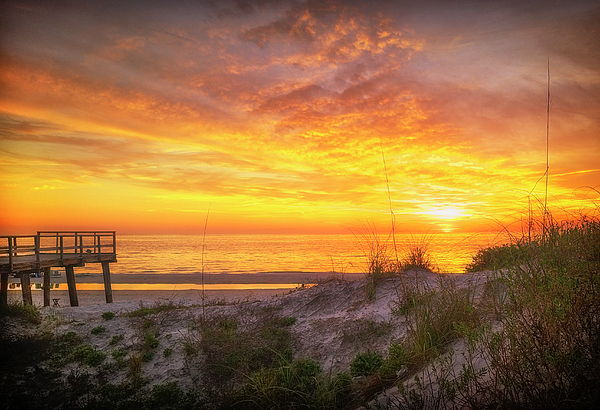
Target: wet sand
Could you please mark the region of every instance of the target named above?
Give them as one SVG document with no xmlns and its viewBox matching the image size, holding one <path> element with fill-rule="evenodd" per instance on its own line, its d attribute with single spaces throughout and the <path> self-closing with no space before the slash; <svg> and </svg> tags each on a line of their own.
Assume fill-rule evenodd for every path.
<svg viewBox="0 0 600 410">
<path fill-rule="evenodd" d="M 204 279 L 204 303 L 223 301 L 228 302 L 235 301 L 264 299 L 272 296 L 286 294 L 300 286 L 325 282 L 334 276 L 330 273 L 285 273 L 233 274 L 205 274 Z M 111 274 L 111 281 L 113 285 L 113 303 L 130 302 L 147 305 L 168 301 L 187 304 L 201 304 L 203 292 L 201 288 L 202 275 L 194 274 Z M 76 274 L 77 291 L 79 306 L 105 304 L 105 294 L 101 286 L 99 290 L 84 290 L 87 284 L 103 284 L 103 274 Z M 51 299 L 57 299 L 60 307 L 70 306 L 68 291 L 61 289 L 51 289 Z M 32 289 L 33 304 L 43 306 L 43 291 L 39 289 Z M 22 301 L 22 293 L 20 289 L 13 289 L 8 292 L 9 301 Z M 51 284 L 66 284 L 65 274 L 51 278 Z M 343 276 L 347 280 L 363 279 L 363 274 L 347 274 Z M 43 278 L 30 278 L 33 285 L 43 283 Z M 20 283 L 19 278 L 10 278 L 9 282 Z M 141 289 L 147 284 L 153 289 Z M 128 284 L 132 289 L 122 289 Z"/>
</svg>

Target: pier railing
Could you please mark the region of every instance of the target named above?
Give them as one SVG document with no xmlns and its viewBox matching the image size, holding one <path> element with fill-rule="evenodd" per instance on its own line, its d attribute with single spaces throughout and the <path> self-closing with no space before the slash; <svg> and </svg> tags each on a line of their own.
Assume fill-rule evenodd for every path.
<svg viewBox="0 0 600 410">
<path fill-rule="evenodd" d="M 65 272 L 69 293 L 70 306 L 78 306 L 78 302 L 74 268 L 83 266 L 87 263 L 101 263 L 105 289 L 106 303 L 112 303 L 112 294 L 109 263 L 116 262 L 116 231 L 38 231 L 36 235 L 24 235 L 0 236 L 0 310 L 7 309 L 9 273 L 20 277 L 24 303 L 32 305 L 32 298 L 30 290 L 30 273 L 44 271 L 44 306 L 50 306 L 50 284 L 51 267 L 65 267 Z"/>
<path fill-rule="evenodd" d="M 77 256 L 82 260 L 109 254 L 116 255 L 116 231 L 38 231 L 36 235 L 24 235 L 0 236 L 0 260 L 3 265 L 8 263 L 8 270 L 12 271 L 17 258 L 27 257 L 29 259 L 33 259 L 38 267 L 44 258 L 51 257 L 62 262 L 65 256 Z"/>
</svg>

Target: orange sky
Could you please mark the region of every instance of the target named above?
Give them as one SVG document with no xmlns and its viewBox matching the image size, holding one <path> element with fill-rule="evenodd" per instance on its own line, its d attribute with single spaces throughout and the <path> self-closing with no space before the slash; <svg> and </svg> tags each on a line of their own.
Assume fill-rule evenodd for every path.
<svg viewBox="0 0 600 410">
<path fill-rule="evenodd" d="M 548 2 L 508 1 L 504 2 L 300 1 L 147 2 L 123 6 L 116 2 L 8 1 L 0 6 L 0 225 L 1 233 L 27 233 L 50 229 L 109 229 L 124 233 L 201 233 L 210 205 L 209 232 L 268 232 L 339 233 L 370 220 L 382 230 L 389 229 L 390 217 L 383 152 L 398 231 L 406 232 L 496 229 L 495 220 L 510 222 L 526 210 L 528 193 L 543 199 L 546 161 L 546 73 L 548 57 L 551 65 L 550 170 L 549 201 L 553 209 L 580 210 L 599 202 L 600 168 L 600 5 L 597 1 Z"/>
</svg>

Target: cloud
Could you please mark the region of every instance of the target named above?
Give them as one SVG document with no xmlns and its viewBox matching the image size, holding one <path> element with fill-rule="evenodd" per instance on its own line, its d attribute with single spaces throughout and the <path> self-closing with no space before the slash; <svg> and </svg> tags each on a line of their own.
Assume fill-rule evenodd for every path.
<svg viewBox="0 0 600 410">
<path fill-rule="evenodd" d="M 273 97 L 262 103 L 255 111 L 257 113 L 263 113 L 267 114 L 274 113 L 278 113 L 301 110 L 307 108 L 307 106 L 314 106 L 320 103 L 321 100 L 327 100 L 331 98 L 332 93 L 328 92 L 323 88 L 313 84 L 292 91 L 285 95 Z"/>
<path fill-rule="evenodd" d="M 545 166 L 545 61 L 550 53 L 552 71 L 551 156 L 557 197 L 596 177 L 599 123 L 597 30 L 598 6 L 588 1 L 565 6 L 540 2 L 464 3 L 431 2 L 249 1 L 225 2 L 130 5 L 109 9 L 104 2 L 68 6 L 38 2 L 4 3 L 3 63 L 0 69 L 0 155 L 3 187 L 15 180 L 24 186 L 86 186 L 92 192 L 109 185 L 155 197 L 159 194 L 204 198 L 225 197 L 250 203 L 280 203 L 286 206 L 372 210 L 387 204 L 384 157 L 393 198 L 405 215 L 439 203 L 471 203 L 487 210 L 508 208 L 517 192 L 530 190 Z"/>
</svg>

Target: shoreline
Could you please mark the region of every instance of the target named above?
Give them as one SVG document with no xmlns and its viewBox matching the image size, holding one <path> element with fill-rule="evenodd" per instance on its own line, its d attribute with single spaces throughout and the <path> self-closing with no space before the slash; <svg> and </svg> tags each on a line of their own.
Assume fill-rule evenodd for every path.
<svg viewBox="0 0 600 410">
<path fill-rule="evenodd" d="M 102 274 L 75 274 L 79 306 L 106 305 L 106 311 L 111 306 L 118 310 L 118 305 L 131 303 L 149 305 L 170 301 L 177 304 L 202 304 L 201 275 L 195 274 L 111 274 L 113 304 L 106 304 Z M 227 303 L 245 300 L 258 300 L 289 293 L 298 287 L 322 283 L 335 277 L 353 281 L 364 278 L 364 274 L 348 274 L 335 276 L 331 273 L 277 273 L 237 274 L 210 274 L 204 276 L 204 303 L 223 302 Z M 60 289 L 51 289 L 50 295 L 51 299 L 58 299 L 58 307 L 50 306 L 54 309 L 71 308 L 68 290 L 66 288 L 66 278 L 64 274 L 56 277 L 51 277 L 51 284 L 60 285 Z M 43 291 L 35 286 L 43 283 L 43 278 L 31 278 L 33 304 L 43 307 Z M 9 303 L 22 302 L 22 292 L 20 288 L 9 289 L 8 296 Z M 20 284 L 20 279 L 11 277 L 8 282 Z M 94 290 L 85 289 L 87 285 L 92 285 Z"/>
<path fill-rule="evenodd" d="M 204 284 L 298 284 L 319 283 L 334 278 L 343 278 L 347 280 L 358 280 L 365 276 L 361 273 L 346 273 L 348 274 L 325 272 L 272 272 L 267 273 L 232 273 L 204 274 Z M 194 284 L 201 284 L 203 279 L 201 274 L 149 274 L 145 273 L 117 274 L 111 273 L 111 284 L 166 284 L 173 285 L 189 283 Z M 89 273 L 79 274 L 75 274 L 76 283 L 103 283 L 103 273 Z M 66 275 L 56 276 L 51 277 L 51 283 L 66 283 Z M 31 283 L 43 283 L 43 277 L 31 277 Z M 8 283 L 20 283 L 20 278 L 11 276 Z"/>
<path fill-rule="evenodd" d="M 187 305 L 202 304 L 202 292 L 195 290 L 113 290 L 113 303 L 106 303 L 104 291 L 78 290 L 79 307 L 70 307 L 69 291 L 59 290 L 52 290 L 50 299 L 58 299 L 58 306 L 54 306 L 52 301 L 50 307 L 43 307 L 60 310 L 67 309 L 74 309 L 96 305 L 107 307 L 103 310 L 119 310 L 122 306 L 139 305 L 152 306 L 156 304 L 172 302 L 176 304 Z M 205 291 L 205 304 L 226 303 L 248 300 L 260 300 L 275 296 L 285 295 L 294 289 L 282 288 L 280 289 L 259 289 L 211 290 Z M 14 303 L 22 302 L 22 295 L 20 291 L 14 291 L 8 293 L 8 303 Z M 43 306 L 43 292 L 32 292 L 33 305 Z"/>
</svg>

